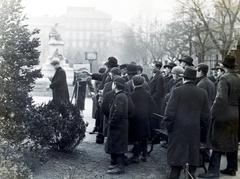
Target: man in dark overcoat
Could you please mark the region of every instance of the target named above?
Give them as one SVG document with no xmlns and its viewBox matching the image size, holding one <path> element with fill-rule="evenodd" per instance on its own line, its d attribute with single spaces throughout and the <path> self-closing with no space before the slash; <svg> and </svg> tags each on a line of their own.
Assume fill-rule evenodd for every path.
<svg viewBox="0 0 240 179">
<path fill-rule="evenodd" d="M 168 144 L 167 159 L 168 163 L 171 167 L 171 172 L 168 178 L 171 179 L 177 179 L 179 178 L 182 167 L 184 167 L 188 164 L 190 173 L 193 177 L 197 166 L 199 166 L 199 160 L 200 138 L 200 121 L 208 121 L 210 113 L 206 91 L 195 86 L 194 81 L 196 78 L 196 70 L 190 67 L 186 67 L 183 77 L 184 76 L 183 85 L 173 90 L 170 97 L 165 113 L 165 117 L 163 123 L 166 127 L 168 132 Z"/>
<path fill-rule="evenodd" d="M 123 78 L 119 77 L 114 79 L 114 89 L 115 91 L 114 98 L 111 105 L 110 110 L 107 138 L 107 140 L 105 146 L 105 152 L 111 155 L 111 164 L 108 169 L 107 173 L 112 174 L 119 174 L 124 172 L 124 155 L 128 150 L 128 99 L 124 91 L 125 85 L 125 81 Z"/>
<path fill-rule="evenodd" d="M 164 65 L 164 74 L 165 86 L 165 90 L 166 94 L 170 92 L 170 90 L 173 85 L 173 79 L 171 71 L 172 71 L 172 70 L 174 66 L 175 68 L 176 64 L 172 62 L 167 63 L 169 64 Z"/>
<path fill-rule="evenodd" d="M 130 95 L 132 100 L 135 107 L 136 112 L 132 118 L 131 121 L 133 125 L 130 127 L 132 127 L 131 132 L 134 143 L 134 147 L 133 156 L 131 160 L 132 162 L 137 163 L 139 162 L 139 157 L 142 153 L 142 161 L 146 162 L 147 158 L 147 141 L 150 136 L 150 119 L 153 112 L 154 112 L 155 106 L 154 102 L 149 92 L 144 89 L 143 85 L 145 80 L 144 77 L 138 75 L 133 77 L 133 82 L 134 90 Z"/>
<path fill-rule="evenodd" d="M 158 61 L 155 61 L 152 65 L 152 69 L 153 75 L 149 82 L 150 92 L 156 104 L 158 109 L 157 108 L 157 113 L 161 115 L 163 114 L 163 109 L 165 94 L 166 94 L 165 89 L 165 81 L 163 76 L 160 70 L 161 70 L 162 66 L 162 63 Z"/>
<path fill-rule="evenodd" d="M 209 68 L 207 64 L 201 63 L 199 65 L 198 63 L 197 70 L 197 86 L 205 90 L 206 91 L 208 95 L 209 105 L 211 107 L 215 98 L 216 94 L 215 84 L 207 77 L 208 72 Z"/>
<path fill-rule="evenodd" d="M 85 104 L 86 92 L 87 91 L 86 89 L 88 85 L 89 92 L 92 94 L 94 93 L 94 88 L 91 82 L 91 78 L 82 79 L 78 74 L 80 72 L 74 72 L 74 78 L 73 82 L 74 88 L 74 96 L 76 101 L 76 105 L 82 114 L 84 113 L 82 112 L 85 108 Z"/>
<path fill-rule="evenodd" d="M 208 65 L 207 65 L 203 63 L 199 63 L 197 67 L 197 81 L 196 79 L 197 86 L 203 89 L 207 92 L 208 96 L 208 101 L 210 109 L 212 105 L 215 98 L 216 93 L 215 86 L 215 85 L 207 76 L 209 68 Z M 206 144 L 206 140 L 207 136 L 209 121 L 205 127 L 204 124 L 201 124 L 201 137 L 200 139 L 201 143 Z M 205 154 L 207 158 L 208 157 L 209 159 L 209 154 L 206 150 Z"/>
<path fill-rule="evenodd" d="M 199 177 L 206 178 L 212 178 L 219 177 L 219 172 L 226 175 L 235 176 L 238 168 L 238 145 L 239 111 L 240 87 L 240 76 L 234 71 L 235 65 L 235 57 L 231 56 L 226 56 L 223 62 L 223 65 L 225 70 L 225 74 L 220 77 L 217 87 L 217 93 L 212 109 L 212 117 L 211 122 L 208 139 L 209 145 L 213 151 L 210 158 L 210 161 L 207 173 L 201 174 L 200 173 Z M 220 167 L 221 155 L 226 152 L 227 161 L 227 165 L 226 169 L 219 171 Z"/>
<path fill-rule="evenodd" d="M 109 74 L 110 70 L 115 67 L 118 67 L 118 61 L 114 56 L 113 58 L 112 56 L 108 58 L 106 63 L 105 64 L 107 68 L 107 69 L 103 74 L 97 73 L 89 73 L 86 71 L 84 72 L 91 76 L 92 79 L 95 80 L 101 81 L 100 85 L 99 86 L 99 96 L 98 101 L 99 105 L 97 105 L 98 108 L 96 109 L 97 119 L 99 122 L 99 128 L 98 133 L 96 137 L 96 142 L 99 143 L 104 143 L 104 137 L 103 132 L 104 128 L 103 122 L 104 124 L 104 116 L 102 112 L 102 105 L 101 105 L 103 98 L 102 94 L 105 84 L 111 81 L 111 78 Z"/>
<path fill-rule="evenodd" d="M 55 69 L 55 73 L 51 81 L 50 88 L 52 89 L 53 101 L 55 104 L 59 106 L 60 104 L 64 103 L 66 104 L 70 102 L 69 97 L 68 85 L 67 84 L 66 75 L 65 71 L 61 68 L 59 61 L 55 60 L 54 59 L 51 63 L 51 64 Z"/>
</svg>

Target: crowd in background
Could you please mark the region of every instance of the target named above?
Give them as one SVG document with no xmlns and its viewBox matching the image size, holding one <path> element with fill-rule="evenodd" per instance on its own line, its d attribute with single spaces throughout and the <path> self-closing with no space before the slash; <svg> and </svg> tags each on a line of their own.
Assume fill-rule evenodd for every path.
<svg viewBox="0 0 240 179">
<path fill-rule="evenodd" d="M 105 143 L 105 150 L 111 157 L 111 163 L 106 173 L 113 174 L 119 174 L 124 172 L 125 165 L 131 163 L 147 162 L 147 146 L 149 141 L 153 137 L 155 129 L 165 129 L 168 135 L 167 152 L 167 157 L 168 165 L 172 168 L 168 178 L 171 179 L 179 178 L 182 168 L 189 164 L 189 175 L 195 178 L 195 172 L 200 163 L 200 148 L 203 144 L 206 149 L 204 154 L 208 160 L 209 164 L 207 173 L 200 174 L 199 177 L 206 178 L 210 178 L 219 177 L 220 173 L 231 176 L 235 176 L 238 168 L 237 163 L 238 150 L 239 122 L 240 84 L 240 77 L 235 68 L 235 57 L 231 56 L 226 56 L 221 64 L 219 64 L 213 69 L 209 69 L 208 64 L 201 63 L 195 66 L 193 64 L 193 60 L 190 56 L 186 56 L 178 61 L 178 65 L 172 62 L 164 65 L 159 61 L 154 61 L 151 66 L 152 68 L 152 74 L 150 78 L 144 72 L 144 68 L 134 62 L 119 65 L 118 60 L 114 57 L 109 57 L 105 65 L 106 67 L 100 68 L 98 73 L 91 74 L 86 72 L 92 80 L 95 80 L 95 86 L 90 88 L 93 94 L 93 118 L 96 119 L 95 127 L 92 133 L 97 133 L 96 140 L 97 143 Z M 220 162 L 222 154 L 226 154 L 227 160 L 227 165 L 226 169 L 220 171 Z M 125 155 L 128 151 L 128 144 L 133 144 L 132 152 L 132 156 L 129 158 Z M 84 102 L 80 109 L 84 110 Z"/>
</svg>

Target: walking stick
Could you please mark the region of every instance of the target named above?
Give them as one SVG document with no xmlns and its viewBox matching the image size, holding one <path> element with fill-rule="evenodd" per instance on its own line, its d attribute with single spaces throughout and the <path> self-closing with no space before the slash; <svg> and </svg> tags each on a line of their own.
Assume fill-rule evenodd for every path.
<svg viewBox="0 0 240 179">
<path fill-rule="evenodd" d="M 189 165 L 190 164 L 186 163 L 185 168 L 185 179 L 194 179 L 194 178 L 190 172 L 189 171 Z"/>
<path fill-rule="evenodd" d="M 71 102 L 72 103 L 75 93 L 76 87 L 75 89 L 76 85 L 75 83 L 72 95 L 70 103 Z"/>
<path fill-rule="evenodd" d="M 155 113 L 152 114 L 161 118 L 165 118 L 163 117 L 165 116 Z"/>
</svg>

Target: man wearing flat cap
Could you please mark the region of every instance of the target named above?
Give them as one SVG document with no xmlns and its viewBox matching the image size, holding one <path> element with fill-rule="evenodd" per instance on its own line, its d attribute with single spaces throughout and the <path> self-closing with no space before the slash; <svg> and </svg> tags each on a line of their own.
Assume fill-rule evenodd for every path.
<svg viewBox="0 0 240 179">
<path fill-rule="evenodd" d="M 208 138 L 207 137 L 209 146 L 213 151 L 211 155 L 208 169 L 208 173 L 200 174 L 199 177 L 204 178 L 214 178 L 219 177 L 219 173 L 231 176 L 235 176 L 238 169 L 238 154 L 239 116 L 240 85 L 240 76 L 235 71 L 235 57 L 231 56 L 226 56 L 223 62 L 223 67 L 225 70 L 225 74 L 220 77 L 217 87 L 217 93 L 211 110 L 212 114 L 211 123 Z M 221 155 L 225 153 L 226 154 L 227 160 L 227 165 L 225 169 L 220 171 L 220 167 Z"/>
<path fill-rule="evenodd" d="M 55 60 L 54 59 L 51 63 L 51 64 L 55 69 L 55 73 L 51 81 L 50 88 L 52 89 L 53 101 L 56 105 L 61 105 L 59 104 L 65 103 L 65 104 L 70 102 L 69 99 L 69 94 L 68 87 L 66 79 L 66 75 L 65 71 L 61 68 L 60 63 L 59 61 Z"/>
<path fill-rule="evenodd" d="M 196 75 L 196 71 L 194 68 L 186 67 L 183 76 L 183 85 L 174 89 L 172 92 L 165 111 L 165 116 L 163 122 L 164 126 L 166 126 L 168 133 L 168 142 L 167 161 L 171 168 L 171 172 L 167 179 L 178 179 L 180 175 L 182 168 L 186 166 L 187 162 L 189 165 L 189 171 L 193 178 L 197 166 L 199 166 L 199 160 L 200 138 L 200 121 L 207 121 L 210 115 L 210 111 L 208 106 L 208 102 L 207 95 L 206 91 L 202 89 L 195 86 Z"/>
</svg>

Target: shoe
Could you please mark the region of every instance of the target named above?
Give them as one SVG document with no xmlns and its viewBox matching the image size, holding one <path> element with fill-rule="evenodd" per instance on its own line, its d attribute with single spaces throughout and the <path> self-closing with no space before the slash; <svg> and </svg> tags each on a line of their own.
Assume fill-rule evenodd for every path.
<svg viewBox="0 0 240 179">
<path fill-rule="evenodd" d="M 145 157 L 141 157 L 141 161 L 143 162 L 147 162 L 147 157 L 143 156 Z"/>
<path fill-rule="evenodd" d="M 139 163 L 140 162 L 139 157 L 134 156 L 129 159 L 130 161 L 130 163 Z"/>
<path fill-rule="evenodd" d="M 223 169 L 225 170 L 220 170 L 220 173 L 226 175 L 232 176 L 236 176 L 236 171 L 235 170 L 227 169 Z"/>
<path fill-rule="evenodd" d="M 117 164 L 115 165 L 110 165 L 108 168 L 108 170 L 111 170 L 115 168 L 116 166 L 117 168 Z"/>
<path fill-rule="evenodd" d="M 97 133 L 97 128 L 95 126 L 92 132 L 89 132 L 89 134 L 93 134 Z"/>
<path fill-rule="evenodd" d="M 219 174 L 213 173 L 201 173 L 203 174 L 199 174 L 198 177 L 201 178 L 219 178 Z"/>
<path fill-rule="evenodd" d="M 117 166 L 115 168 L 107 170 L 107 174 L 121 174 L 125 172 L 123 167 Z"/>
</svg>

